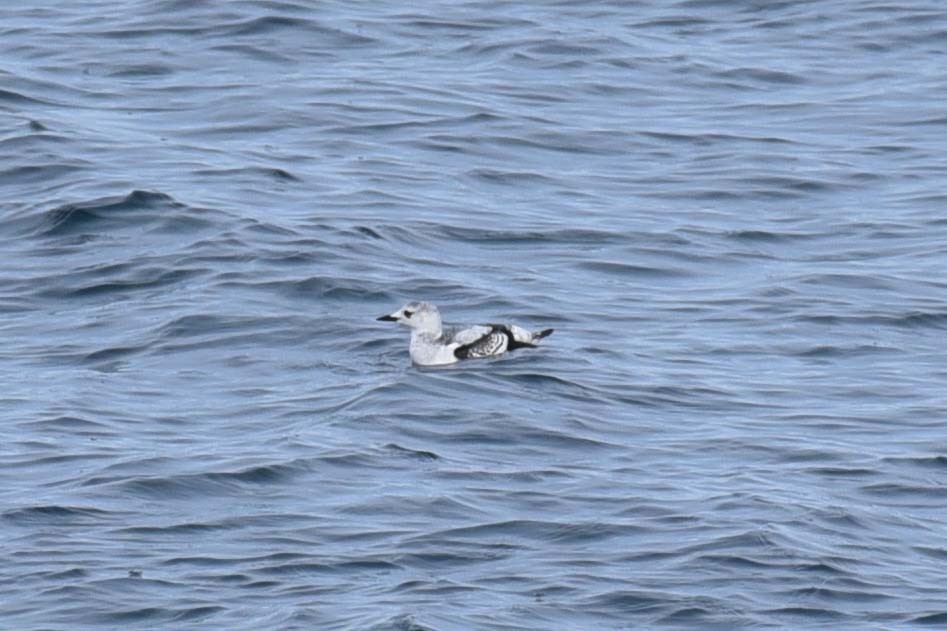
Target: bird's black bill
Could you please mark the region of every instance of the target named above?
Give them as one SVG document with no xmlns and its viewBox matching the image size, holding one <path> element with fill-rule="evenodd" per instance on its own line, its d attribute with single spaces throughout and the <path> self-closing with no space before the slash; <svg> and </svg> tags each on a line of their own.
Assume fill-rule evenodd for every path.
<svg viewBox="0 0 947 631">
<path fill-rule="evenodd" d="M 385 316 L 378 317 L 377 320 L 380 321 L 397 321 L 397 318 L 394 317 L 390 315 L 383 315 Z"/>
</svg>

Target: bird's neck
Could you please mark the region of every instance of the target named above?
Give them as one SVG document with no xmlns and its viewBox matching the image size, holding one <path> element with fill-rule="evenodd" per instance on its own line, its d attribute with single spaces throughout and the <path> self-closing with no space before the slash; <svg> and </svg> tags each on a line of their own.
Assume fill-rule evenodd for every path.
<svg viewBox="0 0 947 631">
<path fill-rule="evenodd" d="M 442 334 L 442 328 L 439 322 L 434 326 L 428 326 L 422 329 L 412 329 L 412 339 L 417 338 L 438 339 Z"/>
</svg>

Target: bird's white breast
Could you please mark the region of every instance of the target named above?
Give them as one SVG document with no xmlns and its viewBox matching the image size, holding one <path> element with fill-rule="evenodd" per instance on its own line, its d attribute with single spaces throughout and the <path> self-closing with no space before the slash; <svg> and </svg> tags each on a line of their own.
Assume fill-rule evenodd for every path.
<svg viewBox="0 0 947 631">
<path fill-rule="evenodd" d="M 454 363 L 458 361 L 457 357 L 454 354 L 454 350 L 458 345 L 453 343 L 446 345 L 439 342 L 435 337 L 422 333 L 413 332 L 411 338 L 409 349 L 410 356 L 413 362 L 420 365 L 441 365 Z"/>
</svg>

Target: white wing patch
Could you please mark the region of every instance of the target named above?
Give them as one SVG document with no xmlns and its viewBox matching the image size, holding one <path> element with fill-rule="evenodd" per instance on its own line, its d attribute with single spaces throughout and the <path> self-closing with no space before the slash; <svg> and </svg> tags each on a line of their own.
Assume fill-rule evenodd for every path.
<svg viewBox="0 0 947 631">
<path fill-rule="evenodd" d="M 452 331 L 446 336 L 449 342 L 456 343 L 462 345 L 472 344 L 481 338 L 490 333 L 492 329 L 488 326 L 476 325 L 465 329 Z"/>
<path fill-rule="evenodd" d="M 527 330 L 515 325 L 508 325 L 508 329 L 511 333 L 517 342 L 526 343 L 532 343 L 535 337 L 533 332 Z"/>
</svg>

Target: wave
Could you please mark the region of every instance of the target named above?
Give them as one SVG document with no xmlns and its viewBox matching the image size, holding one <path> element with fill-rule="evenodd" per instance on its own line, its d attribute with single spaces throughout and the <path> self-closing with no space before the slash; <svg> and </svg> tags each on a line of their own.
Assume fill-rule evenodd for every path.
<svg viewBox="0 0 947 631">
<path fill-rule="evenodd" d="M 92 487 L 110 486 L 135 496 L 159 499 L 163 498 L 213 496 L 240 494 L 241 490 L 248 487 L 284 484 L 307 469 L 302 461 L 293 462 L 257 465 L 231 471 L 218 472 L 212 471 L 201 473 L 184 473 L 168 475 L 124 475 L 106 474 L 94 475 L 83 480 L 83 486 Z"/>
<path fill-rule="evenodd" d="M 95 523 L 109 522 L 118 517 L 118 513 L 91 507 L 54 505 L 37 505 L 5 510 L 0 515 L 3 520 L 21 526 L 49 526 L 53 525 L 64 526 L 89 526 Z"/>
<path fill-rule="evenodd" d="M 822 314 L 814 314 L 796 315 L 793 319 L 802 322 L 830 325 L 843 324 L 859 326 L 885 326 L 897 328 L 918 329 L 934 329 L 938 330 L 947 327 L 947 311 L 911 311 L 906 313 L 896 314 L 872 314 L 864 315 Z"/>
<path fill-rule="evenodd" d="M 128 229 L 138 229 L 144 226 L 162 228 L 178 233 L 185 233 L 214 225 L 221 214 L 197 211 L 175 200 L 171 196 L 161 192 L 140 190 L 135 190 L 124 196 L 101 198 L 58 206 L 41 214 L 31 230 L 32 236 L 48 238 L 83 235 L 93 237 Z"/>
</svg>

